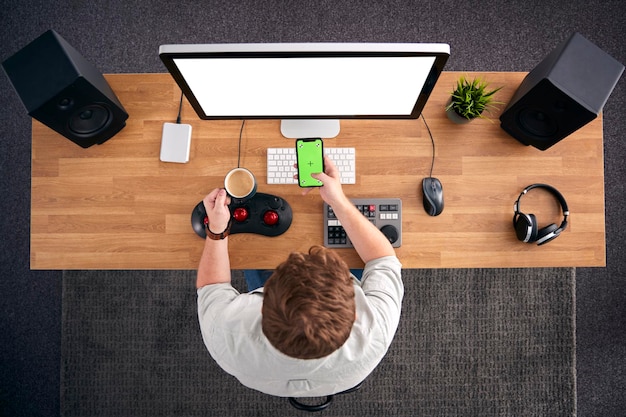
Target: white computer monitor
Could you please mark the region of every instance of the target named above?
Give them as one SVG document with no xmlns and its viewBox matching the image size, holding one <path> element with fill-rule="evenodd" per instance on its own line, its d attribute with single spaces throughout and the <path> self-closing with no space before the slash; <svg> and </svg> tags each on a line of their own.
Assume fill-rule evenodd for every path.
<svg viewBox="0 0 626 417">
<path fill-rule="evenodd" d="M 159 56 L 201 119 L 281 119 L 281 133 L 287 137 L 335 137 L 339 132 L 339 119 L 407 119 L 418 118 L 450 54 L 449 44 L 434 43 L 260 43 L 256 44 L 184 44 L 159 46 Z"/>
</svg>

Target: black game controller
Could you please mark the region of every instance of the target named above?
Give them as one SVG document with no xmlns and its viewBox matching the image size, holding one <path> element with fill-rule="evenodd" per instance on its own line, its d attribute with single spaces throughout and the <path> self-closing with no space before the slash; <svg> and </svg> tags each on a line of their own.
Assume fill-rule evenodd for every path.
<svg viewBox="0 0 626 417">
<path fill-rule="evenodd" d="M 244 202 L 232 198 L 229 207 L 231 215 L 231 229 L 230 234 L 245 233 L 253 233 L 268 236 L 277 236 L 286 232 L 291 224 L 293 216 L 291 207 L 285 200 L 279 197 L 262 193 L 256 193 L 252 198 Z M 203 202 L 201 200 L 192 211 L 191 220 L 192 227 L 196 234 L 202 238 L 206 238 L 205 223 L 208 220 Z"/>
</svg>

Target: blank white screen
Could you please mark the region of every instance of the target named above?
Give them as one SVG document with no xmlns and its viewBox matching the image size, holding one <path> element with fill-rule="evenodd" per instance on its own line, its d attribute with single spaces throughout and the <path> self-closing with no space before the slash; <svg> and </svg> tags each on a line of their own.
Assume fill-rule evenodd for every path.
<svg viewBox="0 0 626 417">
<path fill-rule="evenodd" d="M 402 57 L 243 58 L 175 58 L 174 61 L 206 115 L 218 117 L 291 116 L 313 116 L 410 115 L 435 60 L 432 56 Z"/>
</svg>

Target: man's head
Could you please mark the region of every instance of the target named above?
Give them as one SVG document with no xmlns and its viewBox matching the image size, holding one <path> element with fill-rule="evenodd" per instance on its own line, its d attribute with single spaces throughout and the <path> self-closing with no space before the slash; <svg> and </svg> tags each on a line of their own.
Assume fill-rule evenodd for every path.
<svg viewBox="0 0 626 417">
<path fill-rule="evenodd" d="M 313 359 L 327 356 L 343 345 L 349 336 L 355 319 L 355 300 L 353 283 L 348 266 L 338 255 L 320 246 L 315 246 L 310 249 L 308 254 L 293 253 L 279 266 L 263 286 L 264 297 L 262 311 L 262 328 L 265 335 L 274 347 L 288 356 L 304 359 Z"/>
</svg>

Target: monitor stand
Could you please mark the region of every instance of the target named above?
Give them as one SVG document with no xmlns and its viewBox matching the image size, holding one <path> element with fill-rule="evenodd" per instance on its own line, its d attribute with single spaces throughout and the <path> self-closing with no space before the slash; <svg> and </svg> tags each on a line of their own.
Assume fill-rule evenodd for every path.
<svg viewBox="0 0 626 417">
<path fill-rule="evenodd" d="M 281 133 L 287 138 L 291 138 L 295 139 L 300 138 L 309 138 L 313 137 L 326 138 L 332 138 L 338 136 L 340 129 L 340 121 L 336 119 L 283 119 L 281 122 Z"/>
</svg>

